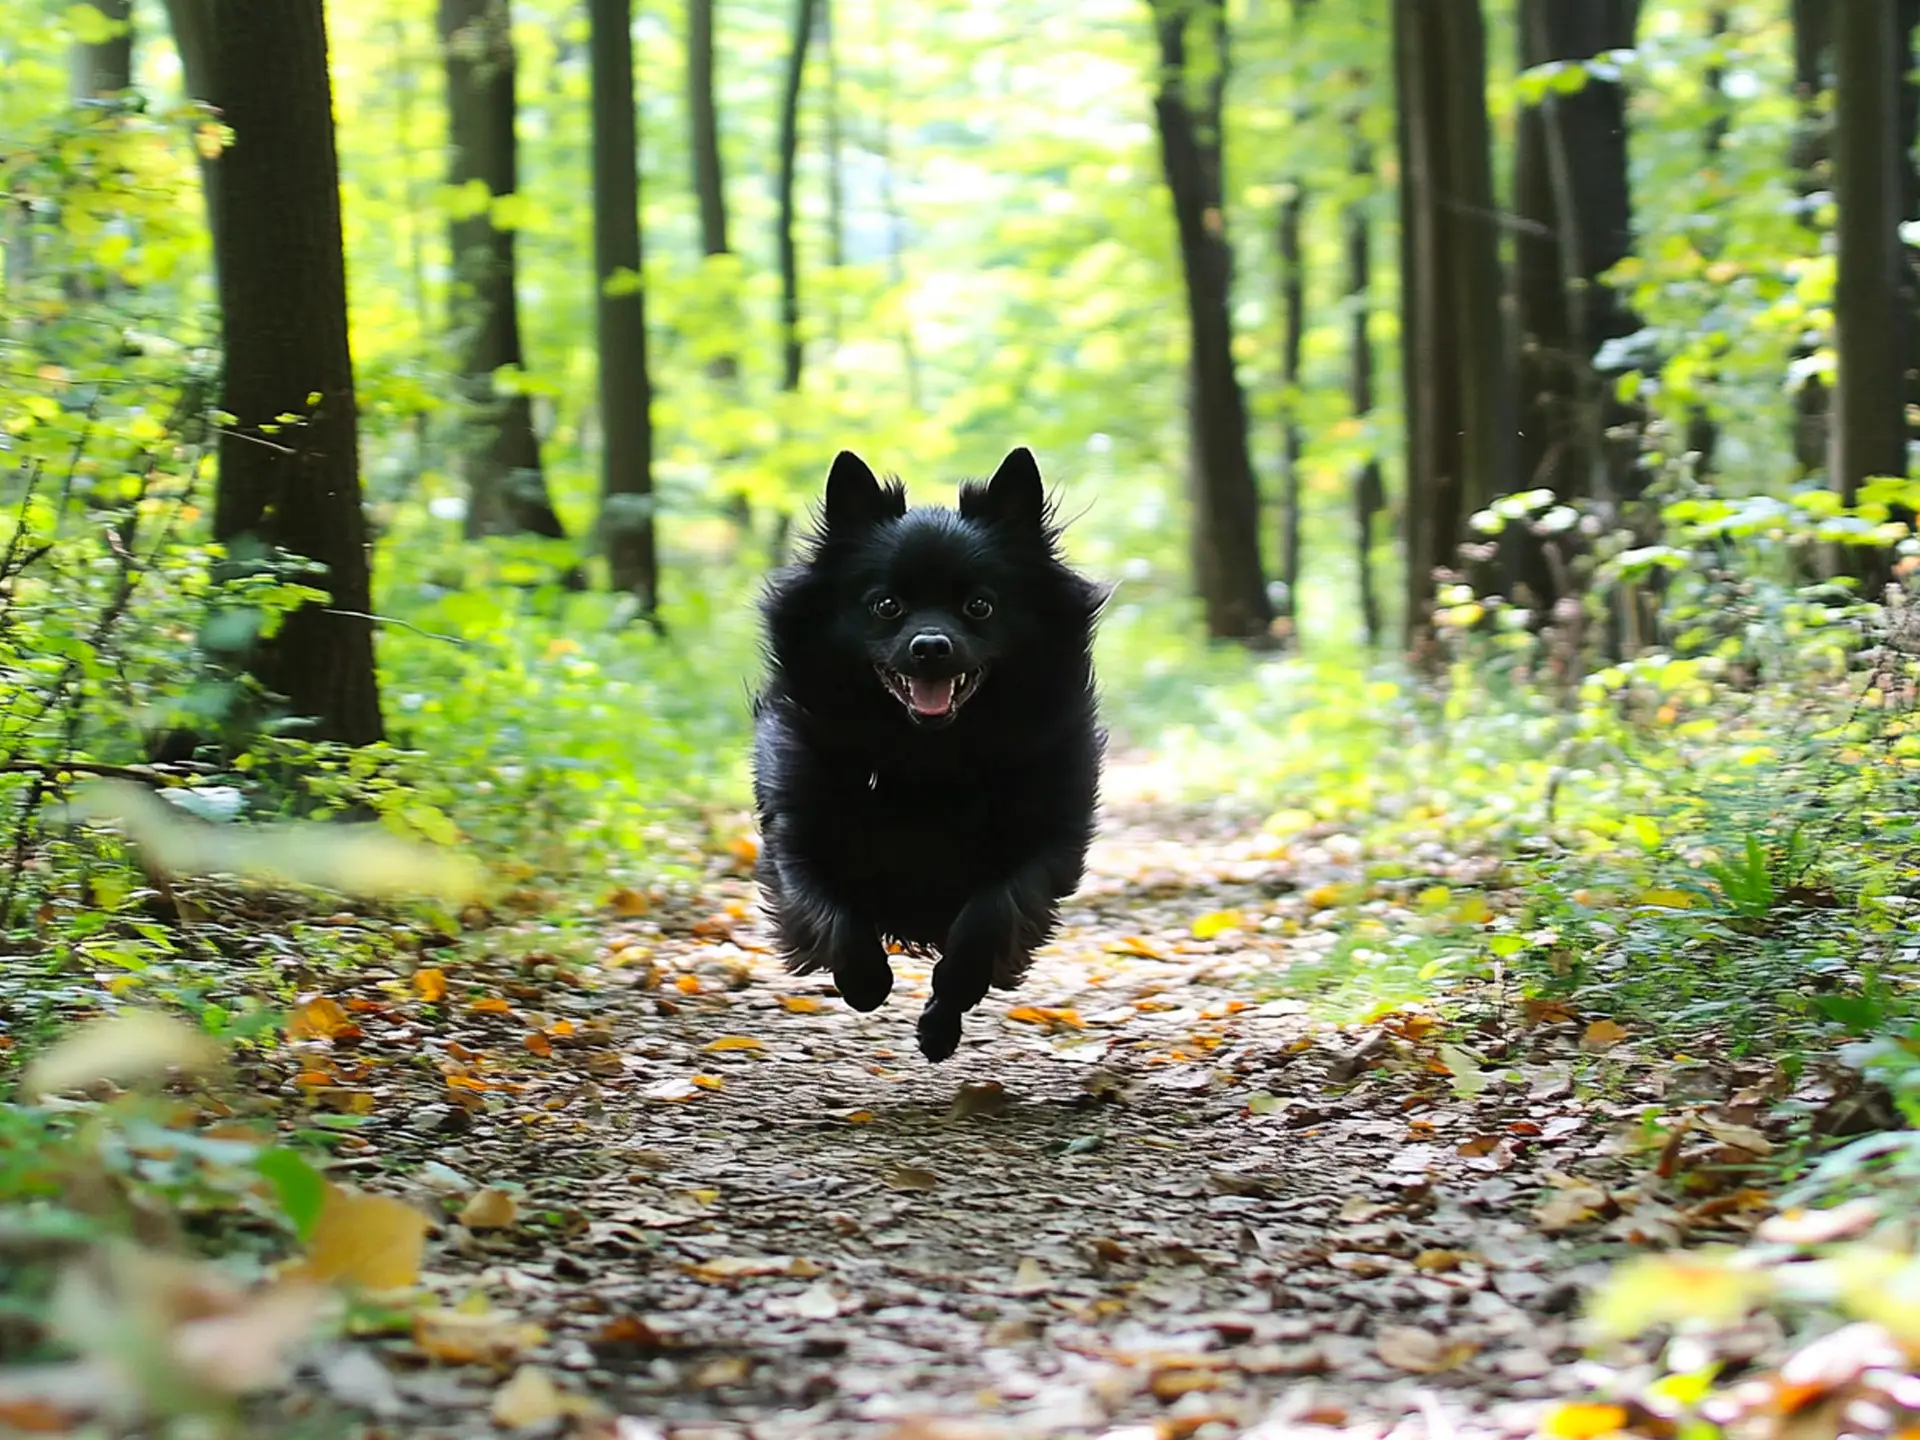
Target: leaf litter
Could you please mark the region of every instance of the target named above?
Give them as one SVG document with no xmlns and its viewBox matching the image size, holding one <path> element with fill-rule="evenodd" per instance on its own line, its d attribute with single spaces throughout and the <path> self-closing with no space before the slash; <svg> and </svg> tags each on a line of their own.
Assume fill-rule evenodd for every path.
<svg viewBox="0 0 1920 1440">
<path fill-rule="evenodd" d="M 1323 957 L 1365 892 L 1351 846 L 1298 838 L 1279 848 L 1244 816 L 1138 807 L 1112 817 L 1062 931 L 1018 992 L 980 1007 L 953 1062 L 930 1068 L 914 1053 L 912 1020 L 928 989 L 926 962 L 899 955 L 893 1003 L 858 1016 L 818 978 L 786 976 L 771 957 L 735 856 L 716 855 L 702 884 L 615 888 L 598 912 L 593 953 L 560 963 L 530 921 L 433 965 L 315 980 L 290 1014 L 286 1047 L 248 1078 L 312 1111 L 350 1113 L 302 1253 L 264 1298 L 223 1301 L 214 1320 L 261 1326 L 214 1384 L 256 1391 L 293 1348 L 284 1332 L 316 1280 L 377 1300 L 393 1315 L 307 1353 L 302 1381 L 265 1404 L 300 1409 L 315 1388 L 378 1432 L 433 1438 L 515 1431 L 706 1440 L 953 1437 L 1378 1435 L 1411 1423 L 1457 1435 L 1527 1435 L 1578 1400 L 1576 1301 L 1602 1272 L 1596 1254 L 1752 1229 L 1766 1205 L 1729 1162 L 1765 1157 L 1771 1144 L 1750 1107 L 1702 1102 L 1652 1149 L 1629 1137 L 1662 1083 L 1621 1026 L 1554 1001 L 1473 1026 L 1403 1006 L 1335 1027 L 1286 990 L 1287 970 Z M 169 1036 L 146 1044 L 154 1067 L 204 1060 Z M 0 1387 L 0 1416 L 37 1401 Z M 1607 1087 L 1574 1083 L 1605 1064 Z"/>
</svg>

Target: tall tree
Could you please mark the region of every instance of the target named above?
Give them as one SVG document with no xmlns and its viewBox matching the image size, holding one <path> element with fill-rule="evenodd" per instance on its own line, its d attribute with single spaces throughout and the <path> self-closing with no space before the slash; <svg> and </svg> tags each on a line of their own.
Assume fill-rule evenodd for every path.
<svg viewBox="0 0 1920 1440">
<path fill-rule="evenodd" d="M 1519 335 L 1519 480 L 1526 487 L 1544 487 L 1563 499 L 1586 497 L 1612 503 L 1628 497 L 1637 445 L 1607 441 L 1633 418 L 1593 360 L 1600 345 L 1635 332 L 1639 320 L 1602 277 L 1632 250 L 1625 89 L 1619 81 L 1590 69 L 1583 86 L 1568 94 L 1551 87 L 1519 111 L 1515 151 L 1515 290 Z M 1522 71 L 1556 62 L 1582 64 L 1635 44 L 1639 0 L 1593 0 L 1570 6 L 1551 0 L 1520 0 L 1516 18 Z M 1558 599 L 1557 567 L 1516 527 L 1502 551 L 1532 604 L 1544 611 Z"/>
<path fill-rule="evenodd" d="M 1356 104 L 1345 117 L 1350 147 L 1350 173 L 1357 184 L 1342 217 L 1349 332 L 1349 409 L 1365 431 L 1374 410 L 1374 353 L 1369 331 L 1371 311 L 1371 239 L 1367 201 L 1375 173 L 1372 151 L 1362 129 L 1362 109 Z M 1386 502 L 1379 458 L 1369 449 L 1351 479 L 1357 539 L 1358 598 L 1368 645 L 1379 646 L 1384 635 L 1381 608 L 1373 574 L 1374 521 Z M 1365 88 L 1365 76 L 1356 76 L 1356 88 Z"/>
<path fill-rule="evenodd" d="M 1282 337 L 1281 342 L 1282 432 L 1279 578 L 1281 585 L 1280 615 L 1297 625 L 1297 599 L 1301 562 L 1301 464 L 1304 446 L 1299 414 L 1302 350 L 1306 324 L 1306 279 L 1302 235 L 1307 199 L 1304 170 L 1297 160 L 1305 145 L 1294 139 L 1289 146 L 1295 160 L 1293 172 L 1284 183 L 1278 218 L 1278 251 L 1281 293 Z M 1291 23 L 1293 48 L 1298 49 L 1310 0 L 1292 0 Z M 1310 113 L 1305 104 L 1295 103 L 1290 116 L 1296 130 L 1305 124 Z M 1296 82 L 1296 93 L 1308 88 Z"/>
<path fill-rule="evenodd" d="M 198 97 L 218 107 L 235 139 L 212 167 L 219 177 L 210 194 L 225 348 L 221 409 L 235 418 L 221 433 L 213 529 L 236 569 L 261 566 L 277 553 L 301 558 L 294 577 L 329 596 L 292 613 L 276 633 L 248 645 L 242 659 L 265 688 L 285 697 L 293 714 L 311 718 L 315 737 L 362 745 L 382 738 L 370 612 L 370 562 L 358 467 L 356 398 L 349 346 L 338 174 L 322 0 L 284 0 L 270 7 L 243 0 L 170 0 L 187 77 Z"/>
<path fill-rule="evenodd" d="M 1245 400 L 1234 362 L 1231 311 L 1232 254 L 1226 233 L 1223 182 L 1223 102 L 1229 67 L 1229 32 L 1224 0 L 1150 0 L 1161 67 L 1154 102 L 1165 176 L 1172 199 L 1186 289 L 1190 335 L 1189 382 L 1191 549 L 1195 582 L 1210 636 L 1265 643 L 1273 618 L 1261 564 L 1259 495 L 1249 453 Z"/>
<path fill-rule="evenodd" d="M 463 463 L 470 497 L 465 525 L 468 537 L 523 532 L 555 538 L 565 536 L 545 483 L 530 399 L 522 390 L 498 394 L 496 372 L 523 365 L 516 290 L 515 229 L 495 222 L 494 203 L 518 193 L 515 59 L 510 0 L 439 0 L 438 21 L 445 68 L 449 125 L 449 186 L 462 194 L 449 229 L 454 278 L 452 312 L 464 407 Z"/>
<path fill-rule="evenodd" d="M 687 78 L 693 184 L 699 212 L 702 252 L 709 258 L 730 254 L 724 172 L 720 143 L 714 69 L 715 45 L 715 0 L 688 0 Z M 715 380 L 731 380 L 737 372 L 737 359 L 731 353 L 714 357 L 708 371 Z"/>
<path fill-rule="evenodd" d="M 1790 0 L 1794 63 L 1794 93 L 1799 111 L 1788 154 L 1801 200 L 1801 218 L 1810 230 L 1815 228 L 1815 196 L 1829 189 L 1830 137 L 1826 98 L 1832 82 L 1832 0 Z M 1793 442 L 1796 458 L 1804 470 L 1816 470 L 1828 463 L 1830 399 L 1825 381 L 1816 373 L 1804 377 L 1795 393 Z M 1795 358 L 1805 358 L 1811 347 L 1801 347 Z"/>
<path fill-rule="evenodd" d="M 599 404 L 602 431 L 600 541 L 608 558 L 612 588 L 634 595 L 643 616 L 657 617 L 659 576 L 654 519 L 651 405 L 639 218 L 639 176 L 630 0 L 589 0 L 594 262 L 598 302 Z"/>
<path fill-rule="evenodd" d="M 897 293 L 903 291 L 907 283 L 906 254 L 906 219 L 898 200 L 895 156 L 892 137 L 895 73 L 890 4 L 883 0 L 879 7 L 877 46 L 881 57 L 875 153 L 880 163 L 879 202 L 887 221 L 887 250 L 889 283 Z M 912 305 L 901 305 L 899 341 L 909 409 L 916 414 L 922 409 L 920 366 L 912 328 Z"/>
<path fill-rule="evenodd" d="M 800 330 L 799 274 L 796 229 L 796 178 L 799 138 L 799 109 L 808 52 L 816 21 L 819 0 L 795 0 L 779 120 L 777 163 L 778 229 L 777 241 L 781 286 L 782 390 L 796 393 L 800 386 L 804 354 Z"/>
<path fill-rule="evenodd" d="M 91 0 L 92 7 L 103 18 L 105 33 L 76 42 L 72 51 L 72 89 L 75 98 L 83 101 L 120 93 L 130 88 L 132 83 L 133 26 L 131 0 Z"/>
<path fill-rule="evenodd" d="M 1852 504 L 1862 481 L 1873 476 L 1907 474 L 1904 365 L 1899 309 L 1902 263 L 1899 237 L 1906 162 L 1899 149 L 1898 57 L 1906 52 L 1896 27 L 1897 0 L 1843 0 L 1831 13 L 1836 73 L 1833 145 L 1837 264 L 1834 308 L 1837 369 L 1832 415 L 1830 474 L 1845 500 Z"/>
<path fill-rule="evenodd" d="M 1468 516 L 1513 482 L 1513 401 L 1502 326 L 1500 273 L 1486 103 L 1485 35 L 1479 0 L 1393 0 L 1392 13 L 1401 176 L 1402 326 L 1408 445 L 1405 527 L 1407 600 L 1405 622 L 1410 649 L 1423 650 L 1432 633 L 1435 572 L 1454 568 Z"/>
</svg>

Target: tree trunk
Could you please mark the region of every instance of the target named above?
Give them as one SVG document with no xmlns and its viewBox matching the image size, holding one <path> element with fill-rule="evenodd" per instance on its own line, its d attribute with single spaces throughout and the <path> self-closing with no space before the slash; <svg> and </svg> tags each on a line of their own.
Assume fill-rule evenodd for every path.
<svg viewBox="0 0 1920 1440">
<path fill-rule="evenodd" d="M 1591 75 L 1575 94 L 1550 93 L 1519 112 L 1515 152 L 1515 206 L 1521 221 L 1515 243 L 1515 291 L 1519 329 L 1519 476 L 1523 486 L 1545 488 L 1561 499 L 1586 498 L 1614 504 L 1636 492 L 1637 440 L 1607 441 L 1610 434 L 1638 435 L 1635 413 L 1617 400 L 1611 378 L 1593 365 L 1597 347 L 1638 330 L 1638 320 L 1601 277 L 1632 249 L 1624 86 Z M 1552 0 L 1520 0 L 1517 19 L 1522 70 L 1556 61 L 1581 62 L 1634 44 L 1639 0 L 1591 0 L 1571 7 Z M 1513 598 L 1544 613 L 1560 598 L 1560 573 L 1536 538 L 1517 525 L 1502 536 L 1502 553 L 1518 592 Z"/>
<path fill-rule="evenodd" d="M 545 483 L 529 397 L 523 393 L 497 395 L 493 377 L 503 367 L 521 368 L 523 358 L 517 308 L 514 229 L 494 226 L 490 205 L 468 215 L 463 201 L 449 229 L 453 273 L 452 316 L 464 406 L 462 447 L 469 497 L 465 528 L 468 537 L 516 533 L 565 538 Z M 449 185 L 457 191 L 478 181 L 491 201 L 517 193 L 515 61 L 509 0 L 439 0 L 438 17 L 445 66 L 449 123 Z"/>
<path fill-rule="evenodd" d="M 1364 428 L 1370 423 L 1374 406 L 1374 355 L 1369 333 L 1371 305 L 1370 234 L 1365 200 L 1356 197 L 1344 210 L 1343 221 L 1349 327 L 1349 407 L 1354 418 Z M 1370 452 L 1352 476 L 1357 543 L 1358 597 L 1368 645 L 1379 646 L 1385 631 L 1373 573 L 1374 520 L 1386 503 L 1379 459 Z M 1347 116 L 1351 148 L 1350 173 L 1356 178 L 1355 197 L 1368 194 L 1375 174 L 1371 150 L 1363 137 L 1361 113 L 1357 108 Z"/>
<path fill-rule="evenodd" d="M 1187 296 L 1191 344 L 1189 366 L 1191 542 L 1194 577 L 1210 637 L 1268 643 L 1272 616 L 1259 553 L 1260 504 L 1249 454 L 1245 402 L 1234 361 L 1230 305 L 1232 254 L 1226 233 L 1222 167 L 1224 90 L 1228 69 L 1228 32 L 1223 0 L 1151 0 L 1161 67 L 1154 103 L 1165 174 L 1174 209 Z M 1189 73 L 1188 30 L 1198 30 L 1214 52 Z"/>
<path fill-rule="evenodd" d="M 1898 100 L 1900 44 L 1896 25 L 1896 0 L 1846 0 L 1833 11 L 1836 110 L 1833 131 L 1834 186 L 1837 203 L 1835 317 L 1837 369 L 1832 416 L 1830 475 L 1846 503 L 1854 504 L 1860 484 L 1871 476 L 1906 475 L 1905 368 L 1898 315 L 1902 262 L 1899 243 L 1904 161 L 1899 149 Z"/>
<path fill-rule="evenodd" d="M 1288 622 L 1289 638 L 1297 643 L 1298 597 L 1301 563 L 1301 465 L 1303 442 L 1299 416 L 1302 348 L 1305 328 L 1305 269 L 1301 235 L 1306 208 L 1305 174 L 1298 170 L 1285 183 L 1279 213 L 1277 243 L 1280 275 L 1282 327 L 1280 366 L 1282 423 L 1280 509 L 1279 616 Z M 1301 46 L 1309 0 L 1293 0 L 1290 18 L 1290 40 L 1296 49 Z M 1299 131 L 1311 114 L 1305 104 L 1294 104 L 1290 117 L 1290 131 Z M 1290 147 L 1304 150 L 1304 142 L 1290 135 Z"/>
<path fill-rule="evenodd" d="M 1828 189 L 1829 121 L 1823 97 L 1831 87 L 1832 17 L 1829 0 L 1790 0 L 1794 50 L 1794 90 L 1800 113 L 1790 147 L 1789 162 L 1795 173 L 1803 223 L 1813 229 L 1813 195 Z M 1796 459 L 1803 470 L 1816 470 L 1827 463 L 1830 443 L 1830 403 L 1827 385 L 1819 375 L 1808 375 L 1795 394 L 1793 443 Z M 1796 351 L 1796 358 L 1804 358 L 1810 352 L 1804 347 Z"/>
<path fill-rule="evenodd" d="M 1501 319 L 1501 286 L 1485 92 L 1484 28 L 1478 0 L 1393 0 L 1393 40 L 1401 165 L 1402 297 L 1408 448 L 1405 524 L 1407 601 L 1405 623 L 1409 649 L 1425 654 L 1433 637 L 1434 582 L 1438 572 L 1455 570 L 1467 520 L 1496 494 L 1513 488 L 1514 408 Z"/>
<path fill-rule="evenodd" d="M 594 256 L 598 300 L 599 404 L 603 436 L 599 537 L 608 558 L 612 588 L 633 594 L 644 617 L 657 616 L 659 589 L 652 477 L 651 397 L 641 265 L 638 163 L 630 0 L 589 0 Z"/>
<path fill-rule="evenodd" d="M 368 539 L 361 505 L 355 395 L 349 344 L 336 154 L 322 0 L 285 0 L 268 8 L 245 0 L 200 0 L 204 30 L 188 32 L 204 45 L 186 61 L 187 75 L 234 131 L 234 142 L 215 163 L 213 226 L 226 350 L 221 408 L 235 419 L 221 434 L 213 529 L 236 571 L 256 569 L 276 550 L 323 566 L 296 576 L 330 597 L 291 613 L 278 632 L 249 646 L 243 661 L 265 688 L 286 698 L 291 713 L 313 719 L 313 737 L 361 745 L 383 737 L 372 636 Z"/>
<path fill-rule="evenodd" d="M 688 0 L 688 43 L 687 68 L 693 188 L 698 203 L 703 254 L 709 258 L 731 254 L 714 76 L 715 36 L 715 0 Z M 707 369 L 711 379 L 731 382 L 737 375 L 737 358 L 730 353 L 713 358 Z"/>
<path fill-rule="evenodd" d="M 876 155 L 880 162 L 879 199 L 886 220 L 889 284 L 897 291 L 903 291 L 907 283 L 906 258 L 906 219 L 899 203 L 896 186 L 896 161 L 892 141 L 892 111 L 895 77 L 890 20 L 891 13 L 886 0 L 880 2 L 878 47 L 881 53 L 882 74 L 879 84 Z M 912 328 L 912 305 L 902 304 L 899 341 L 910 410 L 917 415 L 923 404 L 918 359 Z"/>
<path fill-rule="evenodd" d="M 838 274 L 845 266 L 845 211 L 840 83 L 836 32 L 834 28 L 833 0 L 817 0 L 819 31 L 825 67 L 825 85 L 823 98 L 828 200 L 828 265 L 836 274 L 828 319 L 829 337 L 836 349 L 841 339 L 841 300 Z"/>
<path fill-rule="evenodd" d="M 818 0 L 795 0 L 794 17 L 779 120 L 778 149 L 778 252 L 781 283 L 782 387 L 788 393 L 799 391 L 804 355 L 800 331 L 800 310 L 796 223 L 795 175 L 797 166 L 799 106 L 808 50 L 814 30 Z"/>
<path fill-rule="evenodd" d="M 133 27 L 130 0 L 90 0 L 91 4 L 117 29 L 111 37 L 97 43 L 77 43 L 72 48 L 72 92 L 76 100 L 87 101 L 124 92 L 132 86 Z"/>
<path fill-rule="evenodd" d="M 198 104 L 216 105 L 213 95 L 212 56 L 216 7 L 221 0 L 165 0 L 169 23 L 181 64 L 183 84 L 187 97 Z M 221 167 L 217 160 L 197 150 L 217 284 L 222 242 L 219 230 L 223 208 L 219 194 Z"/>
</svg>

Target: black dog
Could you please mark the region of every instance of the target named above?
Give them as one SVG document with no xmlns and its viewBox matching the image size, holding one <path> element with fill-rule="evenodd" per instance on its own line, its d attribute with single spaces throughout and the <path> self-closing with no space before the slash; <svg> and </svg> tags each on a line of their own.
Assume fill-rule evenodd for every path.
<svg viewBox="0 0 1920 1440">
<path fill-rule="evenodd" d="M 923 1055 L 939 1062 L 957 1049 L 963 1016 L 992 986 L 1013 987 L 1056 926 L 1058 901 L 1077 888 L 1093 830 L 1102 750 L 1090 654 L 1094 620 L 1107 592 L 1066 568 L 1034 455 L 1017 448 L 986 485 L 964 484 L 957 509 L 908 507 L 899 481 L 883 485 L 857 456 L 842 451 L 828 475 L 823 516 L 804 562 L 775 575 L 763 605 L 770 675 L 755 705 L 755 792 L 763 837 L 757 877 L 790 970 L 828 970 L 849 1005 L 870 1012 L 887 1000 L 893 978 L 883 939 L 941 953 L 917 1036 Z"/>
</svg>

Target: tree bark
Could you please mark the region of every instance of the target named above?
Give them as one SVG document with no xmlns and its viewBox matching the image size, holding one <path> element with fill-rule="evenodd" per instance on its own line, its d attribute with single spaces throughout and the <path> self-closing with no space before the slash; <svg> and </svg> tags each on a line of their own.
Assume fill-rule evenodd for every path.
<svg viewBox="0 0 1920 1440">
<path fill-rule="evenodd" d="M 800 334 L 800 306 L 796 222 L 795 180 L 798 152 L 799 107 L 808 51 L 815 26 L 818 0 L 796 0 L 779 120 L 778 145 L 778 256 L 781 284 L 782 390 L 789 393 L 799 391 L 805 350 Z"/>
<path fill-rule="evenodd" d="M 688 0 L 687 74 L 693 187 L 699 210 L 702 251 L 709 258 L 731 254 L 714 74 L 715 42 L 715 0 Z M 737 358 L 730 353 L 715 357 L 708 365 L 708 376 L 718 381 L 731 381 L 737 376 Z"/>
<path fill-rule="evenodd" d="M 630 0 L 589 0 L 594 257 L 598 299 L 599 403 L 603 436 L 599 536 L 608 558 L 612 588 L 634 595 L 643 616 L 657 617 L 659 590 L 652 477 L 652 433 L 639 214 L 639 187 Z"/>
<path fill-rule="evenodd" d="M 906 218 L 899 203 L 896 185 L 896 161 L 892 140 L 892 114 L 894 83 L 891 13 L 887 0 L 881 0 L 878 43 L 882 58 L 882 74 L 879 84 L 876 154 L 880 162 L 879 199 L 887 224 L 887 247 L 889 284 L 897 291 L 903 291 L 908 281 L 906 266 Z M 911 305 L 903 304 L 898 338 L 910 410 L 917 414 L 923 406 L 918 356 L 913 334 Z"/>
<path fill-rule="evenodd" d="M 278 632 L 249 646 L 243 661 L 265 688 L 286 698 L 291 713 L 312 719 L 311 736 L 360 746 L 383 734 L 374 662 L 368 544 L 358 472 L 356 403 L 349 344 L 336 151 L 322 0 L 285 0 L 268 8 L 245 0 L 201 0 L 202 46 L 187 63 L 187 74 L 234 131 L 233 144 L 212 165 L 219 175 L 211 197 L 226 353 L 221 408 L 236 418 L 221 434 L 213 535 L 228 548 L 230 571 L 257 569 L 276 551 L 316 563 L 295 576 L 330 596 L 290 614 Z"/>
<path fill-rule="evenodd" d="M 116 33 L 100 43 L 74 45 L 71 58 L 73 95 L 76 100 L 85 101 L 118 94 L 130 88 L 132 83 L 133 34 L 131 0 L 89 0 L 93 7 L 118 28 Z"/>
<path fill-rule="evenodd" d="M 1904 161 L 1899 149 L 1897 57 L 1905 50 L 1898 42 L 1895 0 L 1845 0 L 1832 14 L 1836 69 L 1833 156 L 1837 207 L 1835 315 L 1837 370 L 1832 416 L 1830 473 L 1845 502 L 1854 504 L 1860 484 L 1869 477 L 1907 474 L 1904 369 L 1899 319 L 1901 257 L 1899 237 Z"/>
<path fill-rule="evenodd" d="M 1191 542 L 1194 577 L 1209 636 L 1262 644 L 1270 642 L 1272 614 L 1259 553 L 1260 504 L 1249 453 L 1244 394 L 1235 368 L 1230 307 L 1232 256 L 1226 232 L 1222 166 L 1223 104 L 1229 57 L 1229 36 L 1223 0 L 1151 0 L 1161 67 L 1154 103 L 1164 170 L 1173 205 L 1186 290 L 1190 335 L 1189 383 Z M 1198 31 L 1213 53 L 1189 67 L 1189 31 Z"/>
<path fill-rule="evenodd" d="M 1434 584 L 1437 573 L 1455 569 L 1467 519 L 1496 494 L 1513 488 L 1514 407 L 1501 318 L 1501 288 L 1485 94 L 1484 28 L 1478 0 L 1393 0 L 1393 41 L 1401 164 L 1402 296 L 1408 447 L 1405 525 L 1407 601 L 1405 623 L 1409 648 L 1424 655 L 1433 637 Z"/>
<path fill-rule="evenodd" d="M 565 533 L 548 494 L 528 395 L 496 393 L 495 374 L 504 367 L 521 368 L 523 360 L 516 291 L 515 231 L 495 226 L 489 204 L 450 223 L 450 243 L 453 271 L 452 318 L 464 406 L 462 457 L 469 494 L 465 531 L 469 538 L 520 532 L 561 539 Z M 457 191 L 478 181 L 491 201 L 517 194 L 516 67 L 509 0 L 439 0 L 438 20 L 445 67 L 449 124 L 449 184 Z"/>
<path fill-rule="evenodd" d="M 1299 416 L 1302 350 L 1305 326 L 1305 267 L 1301 236 L 1307 201 L 1304 172 L 1297 170 L 1286 182 L 1279 212 L 1277 243 L 1280 275 L 1282 420 L 1279 577 L 1282 595 L 1276 610 L 1289 623 L 1290 639 L 1297 643 L 1298 598 L 1301 564 L 1301 467 L 1303 440 Z M 1293 0 L 1290 18 L 1290 38 L 1297 49 L 1301 43 L 1310 0 Z M 1310 115 L 1307 105 L 1296 103 L 1290 113 L 1291 128 L 1303 127 Z"/>
<path fill-rule="evenodd" d="M 1515 292 L 1519 330 L 1519 475 L 1523 486 L 1545 488 L 1561 499 L 1586 498 L 1615 504 L 1638 490 L 1633 478 L 1638 457 L 1636 413 L 1618 401 L 1610 377 L 1593 364 L 1597 347 L 1638 330 L 1640 322 L 1601 277 L 1632 249 L 1625 90 L 1622 84 L 1593 75 L 1573 94 L 1550 93 L 1519 111 L 1515 153 L 1515 207 L 1522 222 L 1515 240 Z M 1519 0 L 1517 23 L 1522 70 L 1553 62 L 1582 62 L 1634 44 L 1639 0 L 1591 0 L 1571 7 L 1552 0 Z M 1550 563 L 1538 541 L 1517 525 L 1503 535 L 1501 548 L 1520 599 L 1544 613 L 1559 599 L 1559 568 Z M 1609 434 L 1631 437 L 1609 443 Z"/>
<path fill-rule="evenodd" d="M 1349 409 L 1364 429 L 1370 423 L 1374 406 L 1374 354 L 1369 332 L 1371 301 L 1370 229 L 1365 201 L 1357 198 L 1348 204 L 1342 216 L 1349 332 Z M 1378 457 L 1369 452 L 1351 479 L 1356 530 L 1358 595 L 1367 644 L 1378 647 L 1385 633 L 1373 571 L 1374 520 L 1385 505 L 1384 487 Z M 1371 150 L 1361 132 L 1361 111 L 1349 111 L 1347 126 L 1350 137 L 1350 173 L 1356 178 L 1355 197 L 1368 193 L 1375 170 Z"/>
<path fill-rule="evenodd" d="M 1801 201 L 1801 218 L 1810 230 L 1814 228 L 1813 196 L 1829 187 L 1829 119 L 1823 99 L 1831 87 L 1832 45 L 1832 17 L 1830 0 L 1790 0 L 1794 55 L 1794 93 L 1800 111 L 1788 155 Z M 1816 374 L 1805 377 L 1795 395 L 1793 441 L 1796 459 L 1803 470 L 1816 470 L 1827 463 L 1830 444 L 1830 398 L 1827 384 Z M 1796 351 L 1796 358 L 1804 358 L 1810 352 L 1804 347 Z"/>
</svg>

